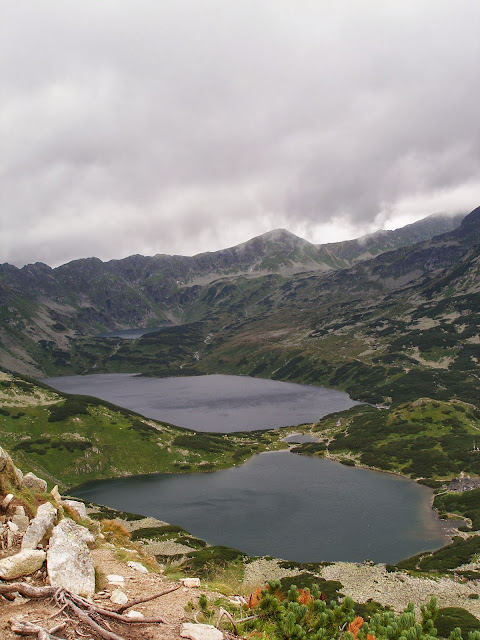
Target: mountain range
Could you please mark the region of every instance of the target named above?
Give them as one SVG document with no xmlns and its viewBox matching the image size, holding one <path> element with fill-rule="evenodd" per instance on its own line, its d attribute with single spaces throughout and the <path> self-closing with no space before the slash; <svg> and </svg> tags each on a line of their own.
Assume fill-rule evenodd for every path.
<svg viewBox="0 0 480 640">
<path fill-rule="evenodd" d="M 414 392 L 415 372 L 421 371 L 424 383 L 437 388 L 462 386 L 463 392 L 477 393 L 479 298 L 479 261 L 480 207 L 464 218 L 431 217 L 395 231 L 379 232 L 357 240 L 316 246 L 284 230 L 273 231 L 230 249 L 190 257 L 158 255 L 153 257 L 137 256 L 106 262 L 93 258 L 77 260 L 53 269 L 39 262 L 19 269 L 10 265 L 0 265 L 0 365 L 7 369 L 32 375 L 46 375 L 110 371 L 127 371 L 158 375 L 180 375 L 221 372 L 266 376 L 345 388 L 359 398 L 381 402 L 399 393 L 402 398 Z M 160 331 L 133 341 L 93 337 L 103 331 L 141 326 L 160 327 Z"/>
</svg>

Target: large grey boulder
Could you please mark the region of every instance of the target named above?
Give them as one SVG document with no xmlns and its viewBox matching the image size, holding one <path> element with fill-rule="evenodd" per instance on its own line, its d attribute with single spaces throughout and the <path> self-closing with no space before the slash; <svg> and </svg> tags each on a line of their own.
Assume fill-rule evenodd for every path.
<svg viewBox="0 0 480 640">
<path fill-rule="evenodd" d="M 47 556 L 47 571 L 51 585 L 63 587 L 79 595 L 90 597 L 95 593 L 95 576 L 94 565 L 87 544 L 94 541 L 94 537 L 86 528 L 76 524 L 71 519 L 65 518 L 54 528 L 50 541 Z"/>
<path fill-rule="evenodd" d="M 0 578 L 7 580 L 15 579 L 33 573 L 41 568 L 46 558 L 46 552 L 38 550 L 25 549 L 16 554 L 0 560 Z"/>
<path fill-rule="evenodd" d="M 50 502 L 46 502 L 38 507 L 36 516 L 33 519 L 27 529 L 22 542 L 22 549 L 36 549 L 39 544 L 47 541 L 51 534 L 57 517 L 57 510 Z"/>
<path fill-rule="evenodd" d="M 31 472 L 28 472 L 23 478 L 21 482 L 21 486 L 32 490 L 36 492 L 47 492 L 47 482 L 44 480 L 39 478 Z"/>
</svg>

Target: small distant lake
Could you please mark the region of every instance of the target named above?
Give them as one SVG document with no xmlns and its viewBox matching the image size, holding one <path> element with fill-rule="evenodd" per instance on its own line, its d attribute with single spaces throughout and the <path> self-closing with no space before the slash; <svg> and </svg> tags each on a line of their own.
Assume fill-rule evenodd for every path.
<svg viewBox="0 0 480 640">
<path fill-rule="evenodd" d="M 97 334 L 93 337 L 119 337 L 125 339 L 136 339 L 141 337 L 144 335 L 157 332 L 168 326 L 172 326 L 170 324 L 166 324 L 159 327 L 151 328 L 138 328 L 132 329 L 118 330 L 110 332 L 106 332 Z"/>
<path fill-rule="evenodd" d="M 241 466 L 211 473 L 195 474 L 161 474 L 93 482 L 74 489 L 72 493 L 78 497 L 122 510 L 148 515 L 181 526 L 211 544 L 220 544 L 237 548 L 251 555 L 267 555 L 300 562 L 341 561 L 361 562 L 366 559 L 382 562 L 393 563 L 424 550 L 432 550 L 447 542 L 430 507 L 432 491 L 407 479 L 392 475 L 344 466 L 326 459 L 311 458 L 284 452 L 273 452 L 257 455 Z"/>
<path fill-rule="evenodd" d="M 60 391 L 94 396 L 139 413 L 147 417 L 205 432 L 228 432 L 275 428 L 313 422 L 330 413 L 345 410 L 357 404 L 344 392 L 311 385 L 303 385 L 243 376 L 216 375 L 167 378 L 154 378 L 142 377 L 132 374 L 100 374 L 96 375 L 56 377 L 42 379 L 45 383 Z"/>
</svg>

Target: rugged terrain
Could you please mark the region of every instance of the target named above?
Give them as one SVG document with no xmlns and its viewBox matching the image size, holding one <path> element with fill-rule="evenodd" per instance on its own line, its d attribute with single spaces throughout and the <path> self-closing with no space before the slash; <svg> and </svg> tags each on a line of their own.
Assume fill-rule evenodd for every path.
<svg viewBox="0 0 480 640">
<path fill-rule="evenodd" d="M 191 257 L 157 255 L 153 257 L 135 256 L 105 263 L 95 258 L 74 261 L 54 269 L 39 263 L 18 269 L 8 264 L 0 265 L 0 364 L 10 370 L 33 375 L 83 371 L 95 362 L 87 354 L 76 348 L 79 338 L 110 329 L 171 324 L 175 326 L 199 320 L 204 321 L 217 332 L 222 326 L 261 315 L 277 301 L 288 300 L 297 289 L 305 287 L 305 278 L 297 275 L 311 273 L 316 281 L 322 282 L 325 274 L 359 263 L 379 254 L 424 240 L 456 228 L 462 218 L 431 217 L 396 231 L 380 232 L 357 240 L 327 245 L 314 245 L 283 230 L 274 231 L 232 248 Z M 105 342 L 93 346 L 94 359 L 115 355 L 119 342 Z M 303 293 L 310 296 L 308 306 L 315 303 L 316 294 L 309 286 Z M 365 293 L 372 289 L 367 279 Z"/>
</svg>

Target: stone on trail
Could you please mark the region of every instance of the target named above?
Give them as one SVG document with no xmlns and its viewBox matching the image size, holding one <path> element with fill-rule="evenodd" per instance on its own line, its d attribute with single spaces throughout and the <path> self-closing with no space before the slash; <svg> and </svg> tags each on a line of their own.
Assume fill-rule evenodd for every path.
<svg viewBox="0 0 480 640">
<path fill-rule="evenodd" d="M 200 579 L 198 578 L 185 578 L 181 581 L 185 587 L 192 588 L 200 587 L 201 586 Z"/>
<path fill-rule="evenodd" d="M 142 564 L 140 562 L 132 561 L 128 561 L 127 564 L 129 567 L 141 573 L 149 573 L 148 569 Z"/>
<path fill-rule="evenodd" d="M 25 549 L 16 554 L 0 560 L 0 577 L 4 580 L 10 580 L 29 575 L 40 569 L 45 561 L 46 555 L 45 551 L 37 550 Z"/>
<path fill-rule="evenodd" d="M 110 574 L 106 576 L 107 581 L 111 584 L 116 584 L 120 585 L 124 584 L 125 580 L 123 576 L 115 574 Z"/>
<path fill-rule="evenodd" d="M 95 593 L 95 574 L 94 565 L 86 542 L 94 542 L 94 537 L 86 528 L 76 524 L 72 520 L 65 518 L 54 528 L 50 541 L 47 556 L 47 570 L 51 586 L 63 587 L 78 595 L 90 597 Z"/>
<path fill-rule="evenodd" d="M 39 544 L 47 541 L 51 534 L 54 526 L 57 515 L 57 509 L 49 502 L 45 502 L 38 507 L 36 515 L 30 523 L 25 533 L 22 543 L 22 549 L 36 549 Z"/>
<path fill-rule="evenodd" d="M 113 603 L 120 605 L 124 605 L 128 602 L 128 598 L 126 594 L 122 591 L 118 589 L 115 589 L 112 593 L 110 599 Z"/>
<path fill-rule="evenodd" d="M 185 623 L 181 625 L 180 636 L 183 638 L 188 638 L 191 640 L 223 640 L 223 633 L 212 625 L 205 624 Z"/>
<path fill-rule="evenodd" d="M 141 612 L 134 610 L 130 610 L 129 612 L 125 614 L 128 617 L 134 619 L 140 619 L 144 617 L 144 616 Z"/>
<path fill-rule="evenodd" d="M 22 478 L 21 486 L 32 490 L 36 492 L 40 492 L 45 493 L 47 490 L 47 482 L 44 480 L 39 478 L 31 472 L 29 472 Z"/>
</svg>

